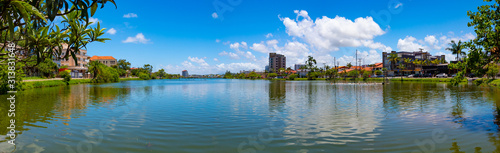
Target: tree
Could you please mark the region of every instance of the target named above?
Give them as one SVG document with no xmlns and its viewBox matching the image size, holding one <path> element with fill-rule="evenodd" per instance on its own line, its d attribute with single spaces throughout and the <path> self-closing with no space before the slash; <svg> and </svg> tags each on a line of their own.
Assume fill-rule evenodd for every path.
<svg viewBox="0 0 500 153">
<path fill-rule="evenodd" d="M 351 62 L 349 62 L 349 64 L 348 62 L 346 66 L 350 69 L 352 66 Z"/>
<path fill-rule="evenodd" d="M 166 77 L 167 74 L 164 69 L 160 69 L 158 72 L 158 75 L 157 76 L 161 78 L 159 79 L 164 79 L 162 78 Z"/>
<path fill-rule="evenodd" d="M 152 66 L 149 64 L 145 64 L 143 67 L 144 71 L 145 70 L 149 73 L 151 73 L 153 70 L 153 66 Z"/>
<path fill-rule="evenodd" d="M 119 61 L 118 59 L 117 65 L 112 66 L 115 67 L 118 71 L 120 75 L 121 76 L 123 77 L 124 76 L 128 73 L 126 72 L 130 70 L 130 65 L 132 64 L 124 59 L 120 59 Z"/>
<path fill-rule="evenodd" d="M 278 76 L 276 73 L 269 73 L 267 76 L 269 79 L 274 78 Z"/>
<path fill-rule="evenodd" d="M 495 78 L 496 76 L 499 72 L 499 68 L 497 64 L 491 63 L 489 64 L 488 64 L 486 68 L 487 70 L 486 74 L 488 78 L 496 79 Z"/>
<path fill-rule="evenodd" d="M 396 53 L 391 53 L 388 58 L 391 63 L 391 68 L 393 71 L 396 67 L 396 65 L 400 60 L 400 59 Z"/>
<path fill-rule="evenodd" d="M 461 60 L 459 58 L 460 55 L 465 55 L 465 52 L 462 52 L 462 51 L 465 47 L 463 43 L 462 43 L 460 39 L 457 44 L 453 39 L 449 44 L 451 46 L 445 49 L 452 52 L 452 54 L 456 54 L 457 55 L 456 59 L 457 61 Z"/>
<path fill-rule="evenodd" d="M 71 79 L 71 76 L 69 72 L 68 71 L 70 70 L 64 70 L 66 71 L 62 71 L 60 74 L 60 77 L 63 78 L 63 82 L 65 82 L 68 86 Z"/>
<path fill-rule="evenodd" d="M 406 68 L 407 67 L 403 64 L 401 64 L 397 67 L 401 70 L 405 70 Z M 401 75 L 401 81 L 403 81 L 403 75 Z"/>
<path fill-rule="evenodd" d="M 109 67 L 97 61 L 92 61 L 89 63 L 88 70 L 93 76 L 92 82 L 97 83 L 117 82 L 119 82 L 119 75 L 116 69 L 114 68 Z"/>
<path fill-rule="evenodd" d="M 233 77 L 233 76 L 230 71 L 226 71 L 225 75 L 222 77 L 225 79 L 232 79 Z"/>
<path fill-rule="evenodd" d="M 316 61 L 312 56 L 308 56 L 308 58 L 306 62 L 306 64 L 307 68 L 311 70 L 312 72 L 316 67 L 317 62 Z"/>
</svg>

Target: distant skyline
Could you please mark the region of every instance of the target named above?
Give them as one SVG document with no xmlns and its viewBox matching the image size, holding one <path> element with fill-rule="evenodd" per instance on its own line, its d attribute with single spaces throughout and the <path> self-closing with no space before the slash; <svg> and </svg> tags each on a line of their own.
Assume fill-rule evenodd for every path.
<svg viewBox="0 0 500 153">
<path fill-rule="evenodd" d="M 228 70 L 235 72 L 242 70 L 263 70 L 268 62 L 268 55 L 271 51 L 287 56 L 287 67 L 304 62 L 309 54 L 318 61 L 318 66 L 333 65 L 333 56 L 342 65 L 354 61 L 355 49 L 359 50 L 358 57 L 364 59 L 365 65 L 381 62 L 383 51 L 416 51 L 422 48 L 434 55 L 445 55 L 448 62 L 456 56 L 445 50 L 451 40 L 467 41 L 475 37 L 474 29 L 466 26 L 470 20 L 466 11 L 477 11 L 478 6 L 489 4 L 481 0 L 435 1 L 396 0 L 366 1 L 357 0 L 349 1 L 328 1 L 318 0 L 302 1 L 298 0 L 260 1 L 195 0 L 179 1 L 117 1 L 117 9 L 111 5 L 97 11 L 91 21 L 100 22 L 101 27 L 107 28 L 104 37 L 113 39 L 104 43 L 93 43 L 87 46 L 88 55 L 109 56 L 129 61 L 133 67 L 141 67 L 145 64 L 152 64 L 155 71 L 162 68 L 168 73 L 181 74 L 182 70 L 188 70 L 190 74 L 220 74 Z"/>
</svg>

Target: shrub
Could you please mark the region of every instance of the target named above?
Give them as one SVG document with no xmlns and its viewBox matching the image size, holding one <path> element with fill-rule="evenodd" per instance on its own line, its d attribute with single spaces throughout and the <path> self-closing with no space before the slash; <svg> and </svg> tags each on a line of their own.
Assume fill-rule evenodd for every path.
<svg viewBox="0 0 500 153">
<path fill-rule="evenodd" d="M 151 78 L 148 74 L 144 73 L 143 74 L 142 72 L 138 74 L 138 76 L 140 79 L 147 80 L 151 79 Z"/>
<path fill-rule="evenodd" d="M 275 73 L 270 73 L 266 76 L 269 78 L 273 78 L 277 77 L 277 74 Z"/>
<path fill-rule="evenodd" d="M 94 76 L 92 82 L 97 83 L 120 82 L 119 81 L 119 75 L 118 71 L 114 68 L 109 67 L 101 63 L 96 61 L 92 61 L 89 65 L 89 70 Z"/>
<path fill-rule="evenodd" d="M 70 70 L 68 70 L 60 72 L 60 77 L 63 78 L 63 82 L 65 82 L 68 86 L 71 79 L 70 71 L 69 73 L 68 71 Z"/>
<path fill-rule="evenodd" d="M 288 76 L 287 79 L 292 80 L 293 80 L 299 76 L 296 74 L 292 74 Z"/>
<path fill-rule="evenodd" d="M 365 80 L 370 77 L 370 73 L 365 72 L 365 74 L 364 72 L 362 78 L 363 76 L 363 80 Z"/>
</svg>

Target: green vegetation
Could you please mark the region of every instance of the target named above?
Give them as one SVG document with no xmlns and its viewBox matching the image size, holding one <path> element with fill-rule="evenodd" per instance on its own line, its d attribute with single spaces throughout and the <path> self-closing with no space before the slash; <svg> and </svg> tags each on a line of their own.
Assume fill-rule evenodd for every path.
<svg viewBox="0 0 500 153">
<path fill-rule="evenodd" d="M 89 64 L 89 71 L 93 76 L 92 82 L 95 83 L 102 83 L 115 82 L 119 82 L 119 75 L 116 69 L 109 67 L 97 61 L 91 61 Z"/>
<path fill-rule="evenodd" d="M 128 72 L 130 69 L 130 67 L 131 63 L 126 61 L 125 59 L 121 59 L 117 61 L 117 65 L 111 66 L 116 69 L 120 77 L 122 77 L 126 76 Z"/>
<path fill-rule="evenodd" d="M 142 72 L 141 71 L 138 75 L 140 79 L 144 80 L 148 80 L 152 78 L 147 74 Z"/>
<path fill-rule="evenodd" d="M 71 79 L 71 77 L 70 72 L 66 71 L 62 71 L 60 74 L 60 75 L 63 79 L 63 83 L 64 81 L 68 86 Z"/>
<path fill-rule="evenodd" d="M 456 80 L 462 80 L 466 74 L 473 73 L 477 76 L 482 76 L 486 74 L 489 78 L 494 77 L 493 73 L 497 71 L 498 67 L 491 65 L 500 62 L 500 33 L 497 32 L 500 30 L 500 11 L 499 1 L 494 1 L 495 4 L 479 6 L 477 12 L 468 11 L 467 14 L 471 20 L 467 25 L 474 28 L 477 36 L 473 39 L 464 43 L 462 48 L 461 41 L 457 44 L 451 41 L 449 50 L 458 56 L 464 54 L 460 51 L 463 49 L 468 49 L 468 53 L 463 60 L 455 64 L 450 64 L 449 67 L 459 71 L 454 79 L 453 84 L 456 85 L 460 82 Z M 493 0 L 483 0 L 490 3 Z"/>
<path fill-rule="evenodd" d="M 64 81 L 58 80 L 37 81 L 29 82 L 22 82 L 25 84 L 25 88 L 23 89 L 29 89 L 47 87 L 62 86 L 76 84 L 88 83 L 92 83 L 92 80 L 90 79 L 73 79 L 66 83 Z"/>
</svg>

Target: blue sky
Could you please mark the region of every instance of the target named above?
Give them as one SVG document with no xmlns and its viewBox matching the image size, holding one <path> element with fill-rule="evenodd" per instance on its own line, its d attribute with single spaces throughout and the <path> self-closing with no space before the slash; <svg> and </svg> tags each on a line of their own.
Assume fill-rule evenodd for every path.
<svg viewBox="0 0 500 153">
<path fill-rule="evenodd" d="M 448 0 L 438 1 L 392 0 L 363 1 L 359 0 L 343 1 L 309 0 L 282 0 L 278 1 L 244 0 L 226 0 L 140 1 L 123 0 L 117 2 L 118 9 L 111 5 L 97 11 L 92 20 L 100 22 L 102 27 L 107 28 L 107 32 L 104 36 L 113 40 L 103 43 L 93 43 L 87 46 L 89 55 L 109 56 L 130 61 L 133 67 L 140 67 L 147 63 L 153 65 L 155 70 L 163 68 L 169 73 L 179 74 L 184 68 L 192 74 L 201 74 L 222 73 L 228 70 L 235 72 L 254 69 L 263 71 L 269 51 L 287 55 L 287 66 L 293 67 L 293 64 L 304 63 L 306 57 L 310 55 L 316 58 L 321 67 L 324 63 L 332 66 L 334 56 L 341 65 L 354 61 L 355 49 L 360 50 L 358 57 L 363 58 L 365 64 L 381 62 L 381 52 L 395 50 L 417 51 L 420 47 L 434 54 L 445 54 L 450 61 L 454 56 L 444 49 L 451 40 L 468 40 L 474 38 L 475 34 L 472 27 L 466 27 L 470 20 L 467 15 L 468 10 L 476 11 L 478 6 L 488 4 L 479 0 Z"/>
</svg>

